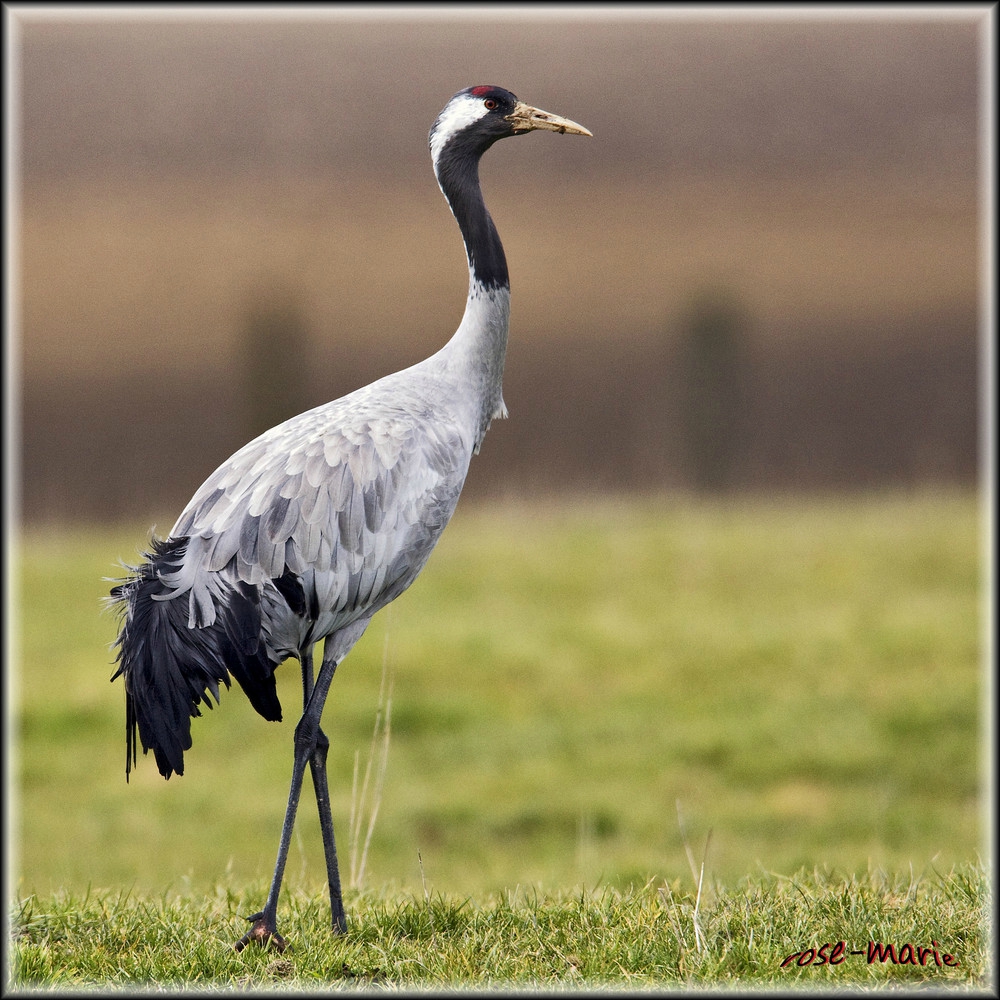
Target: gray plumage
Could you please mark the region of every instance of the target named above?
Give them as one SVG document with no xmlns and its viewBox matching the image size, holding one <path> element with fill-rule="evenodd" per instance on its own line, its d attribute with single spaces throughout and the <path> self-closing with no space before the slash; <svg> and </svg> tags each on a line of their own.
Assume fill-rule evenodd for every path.
<svg viewBox="0 0 1000 1000">
<path fill-rule="evenodd" d="M 281 719 L 273 672 L 286 657 L 298 658 L 302 670 L 303 714 L 296 728 L 292 780 L 272 886 L 264 910 L 249 918 L 253 926 L 236 947 L 254 941 L 285 947 L 276 930 L 277 900 L 306 765 L 311 771 L 320 815 L 334 931 L 346 930 L 325 768 L 329 742 L 319 722 L 334 672 L 376 613 L 415 581 L 455 509 L 472 458 L 494 418 L 506 414 L 501 391 L 508 332 L 509 284 L 502 244 L 484 204 L 478 182 L 478 159 L 497 139 L 537 129 L 590 135 L 582 126 L 528 106 L 500 87 L 475 87 L 459 93 L 447 104 L 431 130 L 430 145 L 436 177 L 462 231 L 470 270 L 469 294 L 460 327 L 442 349 L 426 360 L 284 422 L 251 441 L 220 466 L 197 491 L 169 533 L 111 593 L 124 618 L 117 642 L 119 669 L 126 688 L 126 776 L 136 763 L 138 746 L 152 751 L 163 777 L 184 773 L 184 753 L 192 747 L 191 722 L 235 678 L 264 719 Z M 313 678 L 313 648 L 323 640 L 322 666 Z"/>
<path fill-rule="evenodd" d="M 213 591 L 220 576 L 264 588 L 263 624 L 270 658 L 278 661 L 356 621 L 367 619 L 413 583 L 454 511 L 472 457 L 488 426 L 481 401 L 468 395 L 461 329 L 445 349 L 426 361 L 296 417 L 260 435 L 219 467 L 197 492 L 169 534 L 190 539 L 180 569 L 160 579 L 168 589 L 156 599 L 171 600 L 187 595 L 189 626 L 202 627 L 214 623 Z M 292 614 L 283 600 L 272 599 L 273 581 L 289 570 L 300 577 L 312 617 Z M 498 394 L 499 371 L 484 372 L 484 390 Z M 507 298 L 503 291 L 491 294 L 490 299 Z"/>
</svg>

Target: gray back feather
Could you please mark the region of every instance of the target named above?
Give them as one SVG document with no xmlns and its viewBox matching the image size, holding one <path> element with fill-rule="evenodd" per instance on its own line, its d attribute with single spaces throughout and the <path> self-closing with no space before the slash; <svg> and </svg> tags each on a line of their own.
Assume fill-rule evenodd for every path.
<svg viewBox="0 0 1000 1000">
<path fill-rule="evenodd" d="M 440 379 L 421 379 L 419 365 L 279 424 L 246 445 L 215 471 L 198 490 L 171 531 L 171 537 L 190 537 L 182 566 L 161 578 L 168 590 L 157 598 L 165 601 L 189 593 L 189 625 L 196 627 L 212 624 L 223 579 L 236 579 L 264 589 L 264 627 L 276 659 L 296 652 L 304 644 L 371 615 L 404 590 L 415 579 L 452 514 L 466 475 L 476 437 L 458 407 L 453 413 L 443 399 Z M 302 578 L 309 622 L 289 616 L 271 581 L 290 571 Z"/>
</svg>

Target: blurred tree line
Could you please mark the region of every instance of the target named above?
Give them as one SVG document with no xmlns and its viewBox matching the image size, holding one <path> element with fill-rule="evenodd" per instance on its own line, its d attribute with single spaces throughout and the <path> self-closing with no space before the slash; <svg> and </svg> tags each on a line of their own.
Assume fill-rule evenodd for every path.
<svg viewBox="0 0 1000 1000">
<path fill-rule="evenodd" d="M 512 418 L 496 422 L 470 472 L 466 496 L 483 499 L 586 491 L 693 490 L 702 492 L 887 488 L 934 483 L 976 483 L 978 472 L 978 359 L 976 311 L 925 316 L 919 329 L 911 318 L 901 318 L 897 337 L 856 331 L 795 339 L 756 336 L 753 319 L 727 289 L 698 289 L 655 337 L 562 343 L 521 332 L 518 349 L 509 352 L 504 391 Z M 143 384 L 29 383 L 22 388 L 19 497 L 26 522 L 118 519 L 176 514 L 204 478 L 237 447 L 277 422 L 385 374 L 384 359 L 358 345 L 339 347 L 334 364 L 311 348 L 306 310 L 288 288 L 263 286 L 246 303 L 239 370 L 194 368 L 185 378 L 150 379 Z"/>
</svg>

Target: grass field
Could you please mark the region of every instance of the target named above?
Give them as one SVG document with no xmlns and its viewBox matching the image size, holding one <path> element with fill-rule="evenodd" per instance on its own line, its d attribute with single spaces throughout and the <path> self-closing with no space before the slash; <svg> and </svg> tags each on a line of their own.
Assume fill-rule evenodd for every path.
<svg viewBox="0 0 1000 1000">
<path fill-rule="evenodd" d="M 879 871 L 854 879 L 800 871 L 794 878 L 752 875 L 730 890 L 703 884 L 701 893 L 663 882 L 633 889 L 543 895 L 519 891 L 483 900 L 366 895 L 355 901 L 352 929 L 345 938 L 333 938 L 328 929 L 329 913 L 325 899 L 293 892 L 286 903 L 286 924 L 296 943 L 284 954 L 253 948 L 236 955 L 225 933 L 254 902 L 221 886 L 208 897 L 141 900 L 113 893 L 26 900 L 19 910 L 14 964 L 20 984 L 71 987 L 279 988 L 294 989 L 526 985 L 664 987 L 700 984 L 789 986 L 987 986 L 992 972 L 986 918 L 990 883 L 984 869 L 968 864 L 942 877 L 889 877 Z"/>
<path fill-rule="evenodd" d="M 788 899 L 854 899 L 851 932 L 911 934 L 866 912 L 866 899 L 928 898 L 926 915 L 971 884 L 963 920 L 984 904 L 984 739 L 980 508 L 970 493 L 932 492 L 912 495 L 703 503 L 658 498 L 544 503 L 460 509 L 421 580 L 375 623 L 338 673 L 325 716 L 335 819 L 345 860 L 355 752 L 369 749 L 383 664 L 393 680 L 387 776 L 360 894 L 349 892 L 348 908 L 357 921 L 419 920 L 425 891 L 455 918 L 464 935 L 495 906 L 531 922 L 510 900 L 544 899 L 557 910 L 595 889 L 593 912 L 612 899 L 637 929 L 655 909 L 665 949 L 652 967 L 677 972 L 679 937 L 660 889 L 668 885 L 691 914 L 697 892 L 687 852 L 705 863 L 705 921 L 762 894 Z M 293 663 L 278 672 L 286 723 L 265 724 L 236 691 L 194 725 L 186 775 L 164 783 L 148 758 L 125 785 L 123 691 L 109 683 L 115 620 L 98 609 L 117 559 L 131 560 L 146 539 L 138 528 L 31 530 L 18 551 L 13 736 L 15 893 L 50 930 L 71 912 L 99 912 L 124 899 L 121 921 L 155 911 L 160 934 L 179 904 L 215 943 L 243 933 L 239 916 L 262 903 L 287 788 L 298 681 Z M 313 809 L 302 810 L 287 874 L 286 932 L 301 908 L 322 924 L 323 857 Z M 691 957 L 685 960 L 706 979 L 721 975 L 718 951 Z M 801 925 L 815 934 L 837 934 L 837 913 L 824 903 L 826 919 Z M 765 965 L 796 936 L 790 925 L 770 943 Z M 726 917 L 731 948 L 751 948 Z M 777 891 L 791 875 L 805 881 L 804 892 Z M 462 963 L 430 978 L 463 979 Z"/>
</svg>

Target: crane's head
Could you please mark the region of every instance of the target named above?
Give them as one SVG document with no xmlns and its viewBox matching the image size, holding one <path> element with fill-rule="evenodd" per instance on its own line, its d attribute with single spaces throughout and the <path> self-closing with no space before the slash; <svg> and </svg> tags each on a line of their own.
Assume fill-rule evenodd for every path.
<svg viewBox="0 0 1000 1000">
<path fill-rule="evenodd" d="M 430 132 L 429 141 L 433 159 L 437 162 L 443 150 L 454 143 L 457 148 L 480 155 L 499 139 L 538 130 L 554 131 L 565 134 L 593 135 L 588 129 L 570 120 L 530 106 L 520 101 L 510 92 L 497 86 L 475 86 L 459 92 L 448 103 L 438 116 Z"/>
</svg>

